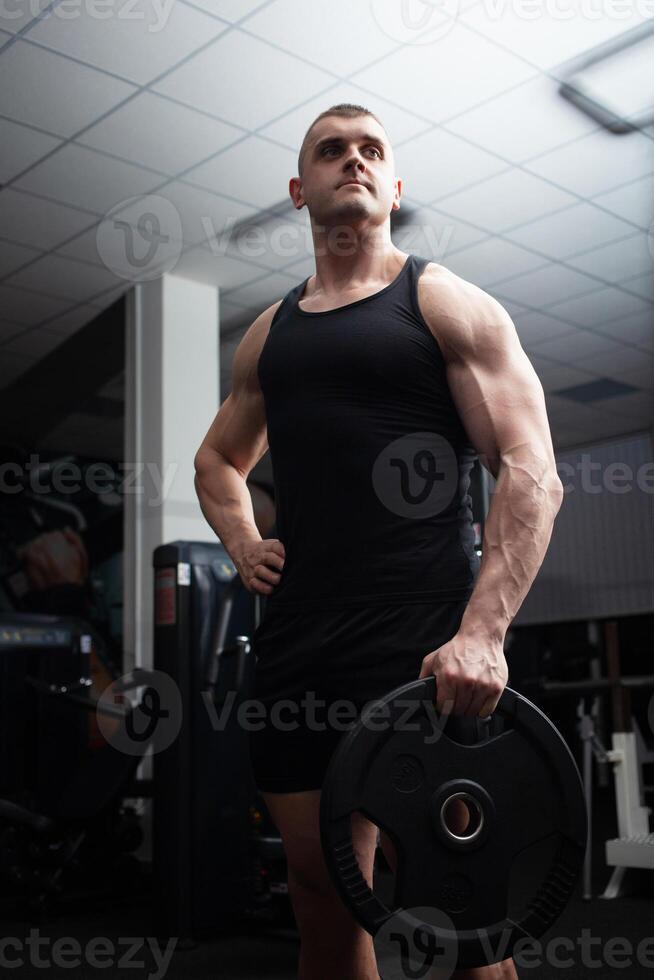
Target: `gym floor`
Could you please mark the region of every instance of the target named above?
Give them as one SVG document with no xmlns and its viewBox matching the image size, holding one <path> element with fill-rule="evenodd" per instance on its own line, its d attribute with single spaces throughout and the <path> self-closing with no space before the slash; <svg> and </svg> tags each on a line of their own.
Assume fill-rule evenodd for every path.
<svg viewBox="0 0 654 980">
<path fill-rule="evenodd" d="M 575 952 L 568 954 L 563 947 L 556 954 L 565 962 L 568 955 L 573 962 L 569 967 L 535 962 L 533 966 L 520 965 L 519 976 L 532 980 L 583 980 L 606 975 L 608 968 L 605 955 L 601 967 L 592 965 L 592 958 L 618 937 L 632 944 L 634 954 L 626 975 L 632 978 L 651 977 L 652 969 L 636 962 L 635 951 L 644 938 L 653 935 L 648 879 L 636 881 L 633 895 L 609 901 L 596 897 L 591 902 L 583 901 L 580 881 L 573 898 L 556 924 L 542 940 L 543 947 L 556 937 L 575 943 Z M 126 899 L 105 899 L 101 902 L 70 904 L 37 923 L 14 919 L 2 923 L 2 936 L 28 937 L 31 929 L 37 929 L 41 939 L 48 937 L 49 946 L 61 937 L 74 938 L 83 948 L 92 938 L 107 937 L 120 954 L 115 957 L 116 962 L 101 971 L 104 980 L 122 980 L 126 976 L 140 975 L 152 980 L 158 979 L 157 964 L 150 952 L 142 947 L 132 952 L 133 965 L 127 973 L 127 962 L 120 963 L 120 956 L 127 956 L 128 937 L 154 935 L 151 896 L 146 888 Z M 192 947 L 177 950 L 165 975 L 170 980 L 205 980 L 209 977 L 218 977 L 222 980 L 250 980 L 264 976 L 273 980 L 295 980 L 298 945 L 297 933 L 292 928 L 266 929 L 256 926 L 245 926 L 240 934 L 200 941 Z M 614 792 L 611 788 L 596 790 L 595 839 L 593 850 L 593 892 L 597 895 L 606 885 L 609 875 L 604 859 L 604 840 L 616 834 Z M 49 976 L 78 980 L 91 980 L 101 972 L 88 965 L 77 967 L 53 967 Z M 585 956 L 579 943 L 583 929 L 589 930 L 594 944 Z M 14 974 L 21 977 L 41 975 L 28 963 Z M 382 893 L 390 881 L 380 872 L 375 887 Z M 647 952 L 654 955 L 654 941 Z"/>
</svg>

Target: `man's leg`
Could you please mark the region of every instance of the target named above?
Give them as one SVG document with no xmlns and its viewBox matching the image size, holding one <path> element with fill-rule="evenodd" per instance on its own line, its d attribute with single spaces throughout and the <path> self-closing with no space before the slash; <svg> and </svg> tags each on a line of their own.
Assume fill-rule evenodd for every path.
<svg viewBox="0 0 654 980">
<path fill-rule="evenodd" d="M 453 980 L 495 980 L 519 980 L 512 958 L 486 967 L 464 970 L 457 970 L 452 974 Z M 393 843 L 385 832 L 381 830 L 380 844 L 388 865 L 395 874 L 397 864 L 397 858 Z M 448 821 L 453 831 L 461 833 L 465 830 L 469 817 L 466 805 L 461 805 L 457 813 L 453 813 Z"/>
<path fill-rule="evenodd" d="M 319 824 L 320 790 L 293 793 L 261 793 L 282 838 L 287 859 L 289 891 L 301 939 L 298 980 L 379 980 L 372 938 L 354 919 L 335 890 L 325 863 L 320 841 Z M 354 849 L 363 874 L 371 887 L 378 828 L 360 814 L 353 814 L 352 819 Z"/>
</svg>

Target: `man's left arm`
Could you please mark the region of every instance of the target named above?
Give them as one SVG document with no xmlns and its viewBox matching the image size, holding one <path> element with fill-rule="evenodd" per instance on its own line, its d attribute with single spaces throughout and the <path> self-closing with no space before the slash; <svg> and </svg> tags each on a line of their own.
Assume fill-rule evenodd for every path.
<svg viewBox="0 0 654 980">
<path fill-rule="evenodd" d="M 421 297 L 421 309 L 445 357 L 449 388 L 466 431 L 482 462 L 497 480 L 485 524 L 479 573 L 456 637 L 424 659 L 420 677 L 435 673 L 438 683 L 438 707 L 448 705 L 455 714 L 491 715 L 507 682 L 508 672 L 503 649 L 505 633 L 520 607 L 542 563 L 564 492 L 557 472 L 542 386 L 520 342 L 509 314 L 494 298 L 475 286 L 449 274 L 445 280 L 439 276 L 427 281 Z"/>
</svg>

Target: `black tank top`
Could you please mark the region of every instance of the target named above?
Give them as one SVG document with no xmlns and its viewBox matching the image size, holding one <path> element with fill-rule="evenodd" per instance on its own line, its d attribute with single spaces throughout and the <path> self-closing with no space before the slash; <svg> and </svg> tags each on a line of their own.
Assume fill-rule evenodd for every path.
<svg viewBox="0 0 654 980">
<path fill-rule="evenodd" d="M 264 399 L 277 507 L 277 536 L 285 546 L 286 558 L 281 580 L 267 600 L 272 607 L 331 608 L 362 604 L 460 599 L 470 596 L 479 567 L 472 524 L 470 472 L 476 458 L 451 397 L 440 347 L 421 315 L 417 299 L 417 280 L 429 261 L 411 254 L 396 279 L 377 293 L 330 311 L 309 313 L 297 306 L 308 279 L 287 293 L 276 312 L 258 361 L 258 376 Z"/>
</svg>

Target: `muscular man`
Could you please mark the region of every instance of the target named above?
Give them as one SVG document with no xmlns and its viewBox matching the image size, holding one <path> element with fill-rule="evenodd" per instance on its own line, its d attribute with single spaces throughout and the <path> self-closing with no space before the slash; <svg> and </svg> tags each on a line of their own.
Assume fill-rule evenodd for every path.
<svg viewBox="0 0 654 980">
<path fill-rule="evenodd" d="M 257 696 L 269 710 L 265 727 L 250 737 L 255 778 L 283 839 L 288 862 L 290 892 L 300 932 L 299 980 L 379 980 L 372 942 L 336 896 L 323 862 L 318 825 L 320 789 L 329 758 L 343 730 L 330 715 L 306 708 L 308 694 L 326 706 L 344 698 L 357 713 L 369 701 L 419 676 L 436 675 L 439 707 L 453 714 L 489 716 L 509 679 L 502 641 L 542 562 L 563 492 L 556 470 L 542 387 L 520 344 L 510 316 L 494 298 L 437 263 L 398 250 L 390 239 L 390 212 L 400 207 L 402 183 L 395 175 L 392 147 L 380 120 L 361 106 L 341 105 L 323 112 L 306 132 L 290 193 L 296 209 L 309 208 L 317 271 L 254 320 L 235 353 L 232 388 L 196 455 L 196 485 L 202 510 L 234 560 L 246 588 L 268 596 L 266 612 L 254 638 Z M 255 526 L 245 479 L 270 446 L 273 467 L 279 539 L 262 539 Z M 497 481 L 485 529 L 481 565 L 473 546 L 468 476 L 477 453 Z M 354 841 L 363 872 L 371 883 L 377 831 L 362 815 L 354 815 Z M 460 977 L 517 977 L 512 962 L 456 973 Z M 383 848 L 393 862 L 390 841 L 382 834 Z M 419 492 L 431 480 L 434 499 Z"/>
</svg>

